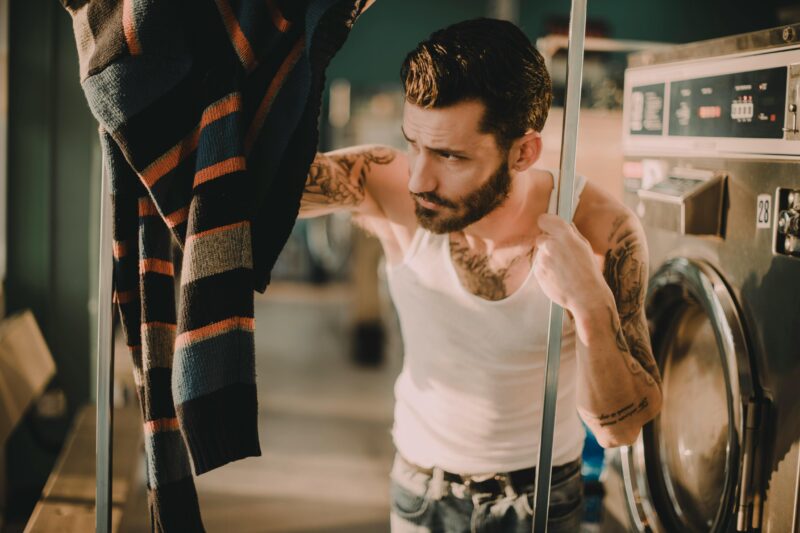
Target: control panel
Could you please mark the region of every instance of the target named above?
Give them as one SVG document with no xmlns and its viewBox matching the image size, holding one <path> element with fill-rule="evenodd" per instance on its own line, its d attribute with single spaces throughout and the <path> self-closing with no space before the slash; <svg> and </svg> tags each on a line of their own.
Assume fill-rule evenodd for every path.
<svg viewBox="0 0 800 533">
<path fill-rule="evenodd" d="M 635 135 L 662 135 L 664 122 L 664 107 L 665 83 L 652 85 L 633 87 L 630 100 L 631 104 L 628 124 L 629 132 Z"/>
<path fill-rule="evenodd" d="M 680 155 L 727 156 L 732 153 L 751 154 L 772 157 L 779 155 L 800 156 L 800 48 L 750 55 L 710 58 L 674 63 L 629 68 L 626 72 L 625 86 L 623 147 L 627 155 L 665 155 L 670 152 Z"/>
<path fill-rule="evenodd" d="M 769 69 L 671 82 L 669 136 L 724 137 L 765 138 L 782 139 L 783 132 L 786 95 L 787 67 Z"/>
</svg>

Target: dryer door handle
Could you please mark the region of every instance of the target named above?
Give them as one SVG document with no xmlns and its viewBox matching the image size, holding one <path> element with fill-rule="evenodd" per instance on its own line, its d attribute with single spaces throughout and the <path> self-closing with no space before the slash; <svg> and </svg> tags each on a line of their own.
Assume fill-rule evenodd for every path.
<svg viewBox="0 0 800 533">
<path fill-rule="evenodd" d="M 761 498 L 758 492 L 760 486 L 757 465 L 755 458 L 757 451 L 757 438 L 763 420 L 766 415 L 768 406 L 767 402 L 750 399 L 745 407 L 743 435 L 742 457 L 740 475 L 739 494 L 736 511 L 737 517 L 737 532 L 746 532 L 760 528 Z"/>
</svg>

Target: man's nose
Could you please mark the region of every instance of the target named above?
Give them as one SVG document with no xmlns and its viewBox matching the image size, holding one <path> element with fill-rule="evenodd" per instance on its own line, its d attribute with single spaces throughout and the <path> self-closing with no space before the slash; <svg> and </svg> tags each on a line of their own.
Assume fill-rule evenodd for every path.
<svg viewBox="0 0 800 533">
<path fill-rule="evenodd" d="M 409 177 L 408 188 L 411 193 L 417 194 L 429 192 L 433 192 L 437 186 L 437 181 L 431 163 L 431 159 L 424 154 L 420 154 L 409 161 Z"/>
</svg>

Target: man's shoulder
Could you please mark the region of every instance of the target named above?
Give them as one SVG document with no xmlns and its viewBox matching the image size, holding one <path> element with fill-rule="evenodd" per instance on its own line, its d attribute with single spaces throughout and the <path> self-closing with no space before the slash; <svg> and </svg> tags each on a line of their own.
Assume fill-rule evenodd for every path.
<svg viewBox="0 0 800 533">
<path fill-rule="evenodd" d="M 369 174 L 366 179 L 366 188 L 370 197 L 374 203 L 373 208 L 367 214 L 374 224 L 388 224 L 394 226 L 401 226 L 412 231 L 416 226 L 416 218 L 414 214 L 414 203 L 408 191 L 408 162 L 405 152 L 385 146 L 372 146 L 367 152 L 367 164 L 371 154 L 379 154 L 386 163 L 382 165 L 372 165 L 369 169 Z"/>
<path fill-rule="evenodd" d="M 384 145 L 356 145 L 318 154 L 308 178 L 316 188 L 310 190 L 307 183 L 305 198 L 308 204 L 320 204 L 322 208 L 306 216 L 317 216 L 331 211 L 331 206 L 348 208 L 354 215 L 367 221 L 371 224 L 382 222 L 407 223 L 413 220 L 413 203 L 407 191 L 408 165 L 406 154 L 398 149 Z"/>
<path fill-rule="evenodd" d="M 408 163 L 406 153 L 395 148 L 379 145 L 369 145 L 349 148 L 333 153 L 334 155 L 349 154 L 358 157 L 357 163 L 362 168 L 367 201 L 358 209 L 353 212 L 355 223 L 379 239 L 389 260 L 402 258 L 417 228 L 414 204 L 408 190 Z"/>
<path fill-rule="evenodd" d="M 589 242 L 596 254 L 603 255 L 610 249 L 614 247 L 621 235 L 627 235 L 632 239 L 644 241 L 644 236 L 639 219 L 633 212 L 619 200 L 610 195 L 597 185 L 588 180 L 580 197 L 573 221 L 577 229 Z"/>
</svg>

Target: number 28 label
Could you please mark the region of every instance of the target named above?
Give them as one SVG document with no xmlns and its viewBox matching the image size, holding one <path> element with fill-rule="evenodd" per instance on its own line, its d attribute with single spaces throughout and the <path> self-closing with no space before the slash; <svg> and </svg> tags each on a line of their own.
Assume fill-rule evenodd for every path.
<svg viewBox="0 0 800 533">
<path fill-rule="evenodd" d="M 757 221 L 756 228 L 771 228 L 771 216 L 772 210 L 771 206 L 772 198 L 769 194 L 762 194 L 757 196 Z"/>
</svg>

